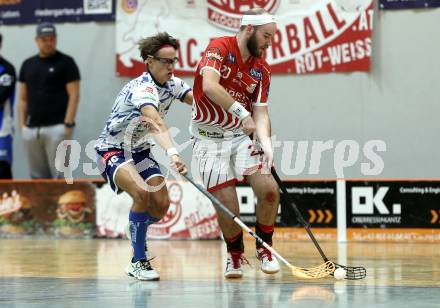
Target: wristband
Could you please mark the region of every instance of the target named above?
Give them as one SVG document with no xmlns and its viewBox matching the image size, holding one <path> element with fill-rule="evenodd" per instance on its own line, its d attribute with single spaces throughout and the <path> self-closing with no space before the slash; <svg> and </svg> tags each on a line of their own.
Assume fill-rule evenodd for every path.
<svg viewBox="0 0 440 308">
<path fill-rule="evenodd" d="M 166 150 L 167 157 L 168 156 L 170 157 L 174 155 L 179 155 L 179 154 L 176 148 L 174 147 L 172 147 Z"/>
<path fill-rule="evenodd" d="M 250 115 L 249 111 L 246 110 L 239 102 L 235 101 L 228 110 L 228 112 L 229 112 L 235 116 L 240 120 L 242 120 Z"/>
</svg>

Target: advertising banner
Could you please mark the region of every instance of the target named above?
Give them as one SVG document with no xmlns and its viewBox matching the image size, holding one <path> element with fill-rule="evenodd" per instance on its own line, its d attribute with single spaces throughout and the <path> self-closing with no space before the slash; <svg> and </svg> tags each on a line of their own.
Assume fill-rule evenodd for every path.
<svg viewBox="0 0 440 308">
<path fill-rule="evenodd" d="M 170 199 L 170 208 L 165 218 L 149 227 L 148 237 L 152 239 L 202 239 L 219 238 L 221 232 L 218 225 L 217 216 L 211 202 L 189 183 L 177 181 L 167 181 Z M 336 238 L 336 233 L 334 229 L 336 225 L 336 184 L 334 180 L 324 182 L 286 182 L 287 189 L 296 202 L 300 211 L 308 223 L 314 227 L 318 238 L 329 240 Z M 124 193 L 117 196 L 106 184 L 97 189 L 97 235 L 101 237 L 125 237 L 125 229 L 128 223 L 128 216 L 132 201 L 130 197 Z M 302 240 L 307 239 L 307 235 L 302 226 L 298 222 L 292 207 L 286 204 L 280 204 L 276 222 L 277 231 L 275 235 L 276 239 L 291 240 L 295 239 Z M 255 226 L 257 198 L 248 184 L 238 183 L 237 194 L 240 206 L 240 212 L 241 220 L 251 227 Z"/>
<path fill-rule="evenodd" d="M 91 237 L 95 235 L 95 188 L 93 184 L 86 182 L 80 182 L 68 185 L 63 181 L 0 181 L 0 237 L 10 237 L 28 235 L 41 235 L 82 238 L 83 237 Z"/>
<path fill-rule="evenodd" d="M 245 11 L 255 7 L 262 7 L 276 16 L 278 30 L 273 37 L 271 46 L 267 50 L 265 56 L 274 74 L 297 74 L 366 71 L 370 71 L 372 40 L 373 18 L 373 0 L 320 0 L 298 1 L 264 0 L 231 1 L 213 0 L 204 1 L 191 0 L 170 2 L 166 1 L 128 0 L 119 0 L 117 4 L 116 31 L 116 58 L 118 75 L 131 77 L 140 75 L 145 69 L 136 45 L 140 38 L 149 36 L 165 31 L 179 39 L 181 46 L 178 52 L 179 61 L 176 67 L 176 75 L 193 75 L 201 56 L 211 39 L 222 36 L 234 36 L 240 28 L 240 18 Z"/>
<path fill-rule="evenodd" d="M 385 241 L 389 240 L 400 241 L 440 241 L 440 182 L 426 181 L 396 181 L 362 182 L 346 181 L 347 210 L 347 228 L 353 228 L 349 232 L 349 239 L 356 240 L 374 240 Z"/>
<path fill-rule="evenodd" d="M 351 241 L 440 243 L 440 181 L 400 181 L 396 180 L 370 181 L 348 180 L 344 183 L 343 189 L 333 180 L 312 181 L 308 180 L 283 181 L 286 188 L 306 222 L 311 226 L 313 234 L 320 241 L 335 241 L 339 238 L 337 226 L 346 229 L 346 240 Z M 79 238 L 96 236 L 100 237 L 121 238 L 125 237 L 132 200 L 127 193 L 116 194 L 104 182 L 76 181 L 72 184 L 67 184 L 62 180 L 36 180 L 32 181 L 0 181 L 0 237 L 31 236 L 29 235 Z M 210 201 L 190 183 L 179 181 L 167 181 L 170 203 L 169 210 L 163 219 L 149 227 L 148 234 L 149 239 L 218 239 L 221 235 L 215 210 Z M 308 241 L 309 237 L 296 215 L 291 205 L 281 201 L 276 219 L 274 240 L 301 240 Z M 237 183 L 237 190 L 241 220 L 253 228 L 256 222 L 257 198 L 248 184 Z M 346 212 L 342 217 L 339 211 Z M 336 219 L 344 217 L 341 222 Z"/>
<path fill-rule="evenodd" d="M 404 9 L 425 8 L 429 8 L 440 7 L 440 0 L 379 0 L 379 7 L 382 9 Z"/>
<path fill-rule="evenodd" d="M 166 215 L 163 219 L 149 227 L 147 235 L 149 239 L 214 239 L 220 237 L 220 231 L 215 210 L 208 199 L 201 194 L 192 184 L 185 182 L 171 181 L 167 181 L 170 201 L 170 207 Z M 101 237 L 125 237 L 129 212 L 132 205 L 132 199 L 128 194 L 124 193 L 118 195 L 114 193 L 108 185 L 106 184 L 96 190 L 97 231 L 97 235 Z"/>
<path fill-rule="evenodd" d="M 305 181 L 285 181 L 284 185 L 304 218 L 311 226 L 322 228 L 336 228 L 336 181 L 317 182 Z M 250 226 L 254 226 L 256 221 L 256 209 L 257 199 L 249 185 L 241 183 L 237 188 L 237 192 L 240 206 L 241 219 Z M 292 206 L 281 202 L 276 222 L 277 227 L 303 227 L 298 221 Z"/>
<path fill-rule="evenodd" d="M 10 25 L 35 24 L 43 21 L 52 22 L 75 22 L 98 21 L 115 21 L 115 0 L 34 0 L 30 1 L 26 0 L 0 0 L 0 24 Z"/>
</svg>

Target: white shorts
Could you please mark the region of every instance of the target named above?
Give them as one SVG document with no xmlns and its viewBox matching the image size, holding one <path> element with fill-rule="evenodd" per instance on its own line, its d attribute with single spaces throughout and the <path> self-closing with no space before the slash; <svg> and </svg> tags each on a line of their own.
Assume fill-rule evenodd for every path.
<svg viewBox="0 0 440 308">
<path fill-rule="evenodd" d="M 193 165 L 196 170 L 192 170 L 194 175 L 198 174 L 207 190 L 211 192 L 230 185 L 234 185 L 237 181 L 242 179 L 244 176 L 252 174 L 261 168 L 262 153 L 258 145 L 254 145 L 248 136 L 244 136 L 236 137 L 228 140 L 216 141 L 194 138 L 193 151 Z"/>
</svg>

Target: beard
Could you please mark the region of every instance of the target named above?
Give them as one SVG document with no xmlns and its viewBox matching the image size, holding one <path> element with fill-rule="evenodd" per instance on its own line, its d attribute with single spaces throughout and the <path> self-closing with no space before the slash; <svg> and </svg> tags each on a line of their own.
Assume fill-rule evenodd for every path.
<svg viewBox="0 0 440 308">
<path fill-rule="evenodd" d="M 257 31 L 254 31 L 249 39 L 247 43 L 247 47 L 250 53 L 253 57 L 261 57 L 262 55 L 262 51 L 258 48 L 258 44 L 255 33 Z"/>
</svg>

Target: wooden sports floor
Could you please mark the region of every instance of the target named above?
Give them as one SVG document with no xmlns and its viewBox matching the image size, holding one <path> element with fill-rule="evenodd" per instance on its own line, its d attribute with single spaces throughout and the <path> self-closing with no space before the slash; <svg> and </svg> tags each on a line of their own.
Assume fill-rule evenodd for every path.
<svg viewBox="0 0 440 308">
<path fill-rule="evenodd" d="M 244 278 L 237 280 L 224 280 L 223 273 L 225 262 L 225 250 L 222 241 L 150 241 L 151 254 L 157 256 L 152 262 L 161 275 L 161 280 L 157 282 L 141 282 L 125 276 L 124 269 L 130 257 L 131 251 L 127 240 L 91 239 L 87 240 L 17 239 L 0 239 L 0 307 L 210 307 L 250 307 L 357 307 L 440 307 L 440 246 L 435 244 L 397 244 L 355 243 L 347 244 L 323 243 L 324 250 L 330 258 L 344 264 L 366 266 L 367 278 L 361 281 L 337 281 L 332 278 L 313 281 L 303 281 L 292 277 L 290 272 L 285 266 L 280 274 L 268 275 L 261 273 L 254 255 L 254 241 L 246 240 L 246 253 L 252 266 L 246 266 Z M 277 242 L 274 247 L 294 265 L 308 266 L 320 264 L 321 260 L 311 242 Z"/>
</svg>

